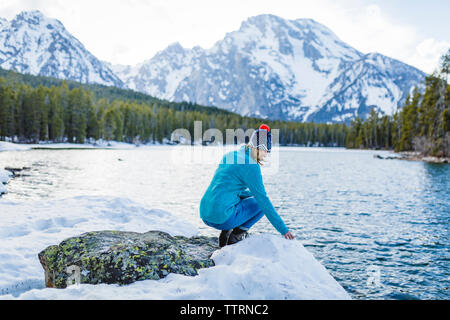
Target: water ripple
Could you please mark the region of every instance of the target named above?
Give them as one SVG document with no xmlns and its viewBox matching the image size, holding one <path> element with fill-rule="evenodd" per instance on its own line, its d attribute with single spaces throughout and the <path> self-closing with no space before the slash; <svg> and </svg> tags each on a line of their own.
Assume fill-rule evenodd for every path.
<svg viewBox="0 0 450 320">
<path fill-rule="evenodd" d="M 355 299 L 449 299 L 450 275 L 450 165 L 391 160 L 386 161 L 373 158 L 373 152 L 361 151 L 295 148 L 281 148 L 279 172 L 275 175 L 264 176 L 267 192 L 279 212 L 291 230 Z M 156 147 L 145 150 L 63 150 L 57 151 L 35 150 L 17 153 L 0 153 L 0 167 L 31 167 L 25 174 L 14 179 L 7 185 L 8 193 L 0 201 L 24 201 L 84 195 L 106 195 L 126 197 L 154 208 L 160 208 L 183 216 L 199 227 L 202 234 L 217 235 L 215 231 L 203 225 L 198 215 L 199 202 L 216 168 L 216 164 L 171 163 L 171 147 Z M 276 232 L 264 217 L 250 232 Z"/>
</svg>

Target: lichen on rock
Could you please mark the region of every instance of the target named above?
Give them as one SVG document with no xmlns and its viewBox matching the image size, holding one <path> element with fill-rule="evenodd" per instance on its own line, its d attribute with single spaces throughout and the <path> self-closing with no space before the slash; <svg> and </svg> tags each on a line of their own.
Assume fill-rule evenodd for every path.
<svg viewBox="0 0 450 320">
<path fill-rule="evenodd" d="M 158 280 L 172 273 L 194 276 L 198 274 L 198 269 L 214 266 L 214 262 L 210 258 L 213 252 L 218 249 L 216 238 L 200 236 L 189 238 L 178 236 L 173 237 L 166 233 L 159 231 L 151 231 L 143 233 L 116 231 L 100 231 L 86 233 L 63 241 L 58 245 L 49 246 L 38 255 L 45 272 L 46 283 L 47 287 L 64 288 L 71 284 L 72 278 L 68 268 L 72 267 L 71 273 L 75 269 L 79 271 L 78 277 L 80 283 L 97 284 L 101 283 L 126 285 L 136 281 L 149 279 Z"/>
</svg>

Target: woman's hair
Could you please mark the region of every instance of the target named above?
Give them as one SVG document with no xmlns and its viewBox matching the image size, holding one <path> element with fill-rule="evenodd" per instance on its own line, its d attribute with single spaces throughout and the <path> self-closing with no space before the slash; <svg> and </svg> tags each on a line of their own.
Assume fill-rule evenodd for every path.
<svg viewBox="0 0 450 320">
<path fill-rule="evenodd" d="M 263 166 L 264 165 L 262 161 L 262 160 L 259 155 L 260 155 L 260 150 L 257 148 L 253 148 L 252 146 L 248 145 L 246 145 L 246 148 L 250 149 L 250 152 L 252 152 L 252 150 L 256 150 L 256 157 L 255 161 L 261 166 Z"/>
</svg>

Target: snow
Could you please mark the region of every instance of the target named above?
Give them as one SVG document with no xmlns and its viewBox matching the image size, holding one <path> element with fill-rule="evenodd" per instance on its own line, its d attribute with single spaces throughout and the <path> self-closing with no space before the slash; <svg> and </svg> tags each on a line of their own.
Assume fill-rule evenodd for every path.
<svg viewBox="0 0 450 320">
<path fill-rule="evenodd" d="M 384 87 L 378 87 L 372 86 L 363 88 L 362 94 L 368 97 L 366 103 L 368 106 L 373 105 L 377 106 L 379 109 L 388 114 L 392 114 L 394 109 L 396 106 L 396 102 L 394 102 L 392 97 L 389 91 Z"/>
<path fill-rule="evenodd" d="M 319 45 L 315 48 L 318 49 L 323 57 L 330 58 L 343 57 L 350 60 L 357 59 L 361 57 L 361 53 L 347 45 L 343 42 L 327 27 L 311 19 L 296 19 L 298 20 L 288 22 L 298 26 L 296 28 L 304 31 L 302 32 L 307 33 L 306 30 L 312 30 L 316 39 L 314 42 Z"/>
<path fill-rule="evenodd" d="M 100 148 L 123 149 L 133 149 L 137 147 L 135 144 L 125 143 L 126 142 L 109 141 L 111 142 L 103 141 L 97 141 L 95 145 L 86 143 L 87 144 L 65 143 L 49 143 L 35 144 L 31 146 L 34 148 L 57 149 L 66 149 L 93 148 L 91 149 Z"/>
<path fill-rule="evenodd" d="M 163 279 L 140 281 L 127 286 L 109 285 L 77 285 L 64 289 L 55 289 L 45 288 L 43 270 L 36 255 L 47 246 L 57 244 L 65 239 L 85 232 L 104 230 L 117 230 L 141 232 L 152 230 L 161 230 L 173 235 L 183 235 L 189 237 L 198 234 L 198 230 L 183 218 L 162 210 L 147 208 L 141 204 L 125 198 L 90 196 L 79 196 L 70 198 L 32 202 L 14 202 L 0 201 L 0 271 L 0 299 L 350 299 L 349 295 L 332 277 L 326 270 L 302 245 L 298 240 L 289 241 L 278 235 L 268 234 L 252 234 L 246 239 L 238 244 L 215 251 L 212 257 L 216 265 L 210 268 L 199 270 L 199 275 L 194 277 L 172 274 Z"/>
<path fill-rule="evenodd" d="M 14 202 L 0 201 L 1 222 L 0 227 L 0 281 L 0 296 L 8 293 L 17 295 L 31 288 L 44 288 L 43 270 L 36 255 L 47 246 L 60 243 L 64 239 L 90 231 L 109 230 L 144 232 L 151 230 L 158 230 L 166 232 L 172 235 L 194 236 L 198 230 L 191 224 L 168 212 L 156 209 L 149 209 L 126 198 L 79 196 L 74 198 L 35 202 Z"/>
<path fill-rule="evenodd" d="M 24 145 L 7 142 L 0 141 L 0 152 L 3 151 L 23 151 L 31 149 L 33 147 L 30 145 Z"/>
<path fill-rule="evenodd" d="M 295 50 L 295 54 L 292 58 L 291 67 L 296 79 L 296 86 L 293 87 L 293 92 L 303 92 L 307 94 L 302 100 L 303 105 L 307 105 L 312 107 L 316 106 L 326 90 L 328 86 L 334 78 L 336 72 L 332 72 L 331 76 L 321 72 L 317 72 L 314 68 L 311 60 L 305 57 L 302 49 L 303 41 L 292 39 Z M 337 59 L 331 59 L 337 66 Z M 311 108 L 311 112 L 313 112 L 314 108 Z"/>
<path fill-rule="evenodd" d="M 12 175 L 11 172 L 8 171 L 1 168 L 0 169 L 0 195 L 7 192 L 7 190 L 4 184 L 5 184 L 8 182 Z"/>
<path fill-rule="evenodd" d="M 6 184 L 9 180 L 12 175 L 11 172 L 8 171 L 0 168 L 0 184 Z"/>
<path fill-rule="evenodd" d="M 7 142 L 0 142 L 0 151 L 24 151 L 36 148 L 45 149 L 81 149 L 90 148 L 94 149 L 96 148 L 119 149 L 134 149 L 140 147 L 150 146 L 154 146 L 156 144 L 137 144 L 139 145 L 124 142 L 112 141 L 99 140 L 94 143 L 96 144 L 90 143 L 81 144 L 71 143 L 51 143 L 43 142 L 36 144 L 18 144 Z"/>
<path fill-rule="evenodd" d="M 337 115 L 331 119 L 336 122 L 345 122 L 346 120 L 351 119 L 356 115 L 352 113 L 343 113 L 345 114 Z"/>
<path fill-rule="evenodd" d="M 179 69 L 175 69 L 171 71 L 173 72 L 168 73 L 166 78 L 167 84 L 165 95 L 161 98 L 166 99 L 172 99 L 181 81 L 183 80 L 190 75 L 192 71 L 192 67 L 186 66 L 188 67 L 183 67 Z"/>
</svg>

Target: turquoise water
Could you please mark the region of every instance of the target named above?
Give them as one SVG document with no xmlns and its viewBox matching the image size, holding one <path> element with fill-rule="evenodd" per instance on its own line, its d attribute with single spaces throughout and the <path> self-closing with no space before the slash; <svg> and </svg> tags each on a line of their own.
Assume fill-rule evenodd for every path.
<svg viewBox="0 0 450 320">
<path fill-rule="evenodd" d="M 286 216 L 300 238 L 305 240 L 307 248 L 330 270 L 333 275 L 355 298 L 386 299 L 448 299 L 450 283 L 450 249 L 449 232 L 450 210 L 450 165 L 396 160 L 384 160 L 374 159 L 371 152 L 350 151 L 334 152 L 305 152 L 301 150 L 290 150 L 283 153 L 284 168 L 269 184 L 275 199 L 279 199 L 280 213 Z M 297 172 L 295 178 L 288 172 L 290 167 L 295 167 Z"/>
<path fill-rule="evenodd" d="M 450 257 L 449 223 L 450 217 L 450 165 L 408 161 L 375 159 L 373 155 L 381 152 L 312 148 L 281 147 L 280 151 L 278 173 L 264 175 L 267 192 L 289 228 L 355 299 L 449 299 L 450 275 L 449 261 Z M 202 234 L 217 235 L 216 231 L 204 225 L 198 217 L 198 204 L 216 168 L 216 161 L 182 161 L 173 156 L 173 147 L 163 146 L 131 150 L 39 150 L 0 153 L 0 167 L 31 167 L 7 185 L 9 193 L 3 196 L 0 201 L 33 201 L 82 195 L 110 195 L 130 198 L 150 207 L 164 209 L 179 215 L 198 226 Z M 276 232 L 264 217 L 250 232 Z M 214 148 L 203 148 L 206 154 L 213 153 Z"/>
</svg>

